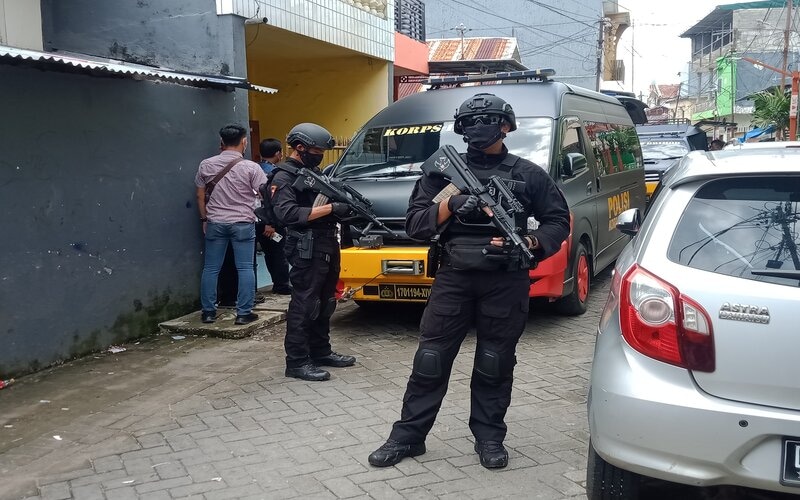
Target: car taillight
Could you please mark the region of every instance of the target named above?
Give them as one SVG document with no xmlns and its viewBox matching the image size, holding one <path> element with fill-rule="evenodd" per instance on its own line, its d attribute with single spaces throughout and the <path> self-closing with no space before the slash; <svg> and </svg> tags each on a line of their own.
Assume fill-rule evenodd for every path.
<svg viewBox="0 0 800 500">
<path fill-rule="evenodd" d="M 343 296 L 345 285 L 343 280 L 339 279 L 337 282 L 335 292 L 335 299 L 337 300 L 341 300 Z"/>
<path fill-rule="evenodd" d="M 691 370 L 710 372 L 715 371 L 715 356 L 712 327 L 709 315 L 697 302 L 681 294 L 677 288 L 635 264 L 622 278 L 619 295 L 620 325 L 623 336 L 630 346 L 643 354 L 655 359 Z"/>
</svg>

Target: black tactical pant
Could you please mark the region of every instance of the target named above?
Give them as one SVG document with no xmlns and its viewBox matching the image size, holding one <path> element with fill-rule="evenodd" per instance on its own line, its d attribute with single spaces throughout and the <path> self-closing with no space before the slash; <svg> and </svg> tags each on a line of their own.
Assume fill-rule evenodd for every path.
<svg viewBox="0 0 800 500">
<path fill-rule="evenodd" d="M 310 362 L 312 358 L 325 356 L 331 353 L 330 333 L 330 319 L 336 307 L 335 292 L 340 270 L 340 258 L 339 245 L 335 236 L 327 236 L 321 237 L 315 234 L 313 255 L 311 259 L 300 258 L 297 249 L 297 238 L 289 235 L 285 247 L 287 259 L 291 265 L 290 280 L 293 288 L 287 313 L 285 345 L 287 367 L 292 368 L 298 367 Z"/>
<path fill-rule="evenodd" d="M 511 272 L 495 271 L 458 271 L 444 265 L 439 270 L 420 324 L 420 341 L 403 401 L 401 419 L 394 424 L 390 438 L 403 443 L 419 443 L 424 441 L 433 424 L 445 395 L 454 360 L 470 326 L 475 325 L 477 332 L 477 344 L 471 382 L 471 412 L 469 422 L 470 429 L 477 440 L 503 442 L 507 429 L 503 419 L 510 404 L 516 346 L 528 317 L 530 282 L 527 269 Z"/>
</svg>

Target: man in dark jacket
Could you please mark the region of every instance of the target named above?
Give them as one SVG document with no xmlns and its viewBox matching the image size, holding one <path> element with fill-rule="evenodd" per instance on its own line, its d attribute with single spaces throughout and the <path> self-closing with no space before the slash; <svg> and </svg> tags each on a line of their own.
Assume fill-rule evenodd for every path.
<svg viewBox="0 0 800 500">
<path fill-rule="evenodd" d="M 508 454 L 502 443 L 506 435 L 505 414 L 510 404 L 516 346 L 528 317 L 530 277 L 530 265 L 519 251 L 510 247 L 501 233 L 491 222 L 489 208 L 479 206 L 477 196 L 461 194 L 448 195 L 448 182 L 443 176 L 423 175 L 414 187 L 406 219 L 406 231 L 412 238 L 424 240 L 440 234 L 443 253 L 431 294 L 420 324 L 420 340 L 403 403 L 400 420 L 395 422 L 388 441 L 368 457 L 370 464 L 381 467 L 394 465 L 407 456 L 425 454 L 425 439 L 433 424 L 444 397 L 454 360 L 470 326 L 474 324 L 477 331 L 477 344 L 471 383 L 471 412 L 469 423 L 481 464 L 488 469 L 507 466 Z M 510 104 L 491 94 L 478 94 L 464 102 L 456 112 L 454 128 L 469 143 L 465 159 L 472 173 L 484 184 L 495 174 L 505 181 L 524 208 L 523 213 L 515 214 L 516 222 L 535 257 L 540 260 L 554 254 L 569 235 L 570 227 L 568 205 L 554 182 L 544 170 L 531 162 L 508 153 L 502 141 L 506 134 L 517 129 L 515 116 Z M 528 230 L 530 216 L 540 223 L 535 230 Z"/>
<path fill-rule="evenodd" d="M 287 314 L 287 327 L 285 339 L 286 361 L 286 376 L 312 381 L 328 380 L 331 374 L 318 366 L 346 367 L 355 364 L 355 357 L 333 353 L 330 342 L 330 319 L 336 307 L 335 293 L 340 271 L 340 254 L 336 223 L 350 214 L 350 207 L 343 203 L 329 203 L 310 188 L 300 189 L 294 185 L 298 175 L 293 172 L 300 168 L 311 169 L 320 174 L 319 166 L 326 150 L 332 149 L 336 142 L 327 130 L 313 123 L 303 123 L 294 127 L 287 136 L 287 143 L 293 151 L 285 163 L 276 165 L 277 171 L 270 186 L 272 206 L 279 222 L 287 228 L 286 255 L 290 264 L 291 298 Z"/>
</svg>

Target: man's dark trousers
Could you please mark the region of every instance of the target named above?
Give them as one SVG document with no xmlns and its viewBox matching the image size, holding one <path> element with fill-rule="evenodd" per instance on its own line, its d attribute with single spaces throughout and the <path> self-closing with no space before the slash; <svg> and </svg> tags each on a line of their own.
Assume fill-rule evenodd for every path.
<svg viewBox="0 0 800 500">
<path fill-rule="evenodd" d="M 287 311 L 285 345 L 287 368 L 295 368 L 307 364 L 314 358 L 326 356 L 331 353 L 330 334 L 330 318 L 336 306 L 335 293 L 340 270 L 340 255 L 338 241 L 335 236 L 320 236 L 315 232 L 313 244 L 313 259 L 300 259 L 296 249 L 297 239 L 291 235 L 287 236 L 286 252 L 288 260 L 291 265 L 290 276 L 292 287 L 291 300 Z"/>
<path fill-rule="evenodd" d="M 286 235 L 284 231 L 278 233 L 283 237 L 278 243 L 263 234 L 264 228 L 263 224 L 256 224 L 256 238 L 264 253 L 265 262 L 273 283 L 272 287 L 273 291 L 286 292 L 290 290 L 289 265 L 285 253 L 285 247 Z"/>
<path fill-rule="evenodd" d="M 475 325 L 477 332 L 476 358 L 471 381 L 471 411 L 469 426 L 476 440 L 503 442 L 507 429 L 504 419 L 511 397 L 516 346 L 528 317 L 530 280 L 528 270 L 510 271 L 460 271 L 444 265 L 439 270 L 420 324 L 420 342 L 403 401 L 401 419 L 394 424 L 390 438 L 403 443 L 419 443 L 424 441 L 434 422 L 446 392 L 454 360 L 470 326 Z"/>
</svg>

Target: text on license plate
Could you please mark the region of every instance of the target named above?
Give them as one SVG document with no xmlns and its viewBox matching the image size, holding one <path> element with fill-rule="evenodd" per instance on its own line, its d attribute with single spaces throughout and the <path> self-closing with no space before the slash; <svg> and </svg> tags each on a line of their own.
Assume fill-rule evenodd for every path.
<svg viewBox="0 0 800 500">
<path fill-rule="evenodd" d="M 426 285 L 410 285 L 388 284 L 379 284 L 379 295 L 381 300 L 415 300 L 422 301 L 427 300 L 430 294 L 431 287 Z"/>
<path fill-rule="evenodd" d="M 784 438 L 783 445 L 783 457 L 780 483 L 787 486 L 800 487 L 800 439 L 796 438 Z"/>
</svg>

